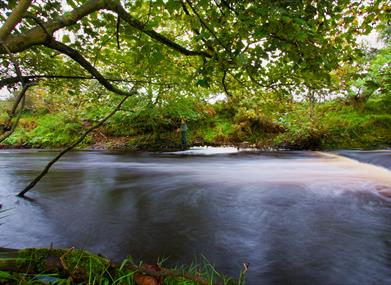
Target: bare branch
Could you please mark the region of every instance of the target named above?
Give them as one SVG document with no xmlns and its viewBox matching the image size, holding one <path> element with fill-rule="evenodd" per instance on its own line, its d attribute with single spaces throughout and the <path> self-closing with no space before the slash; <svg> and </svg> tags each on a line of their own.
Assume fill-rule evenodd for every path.
<svg viewBox="0 0 391 285">
<path fill-rule="evenodd" d="M 12 108 L 5 123 L 3 128 L 0 131 L 2 136 L 0 138 L 0 143 L 10 136 L 15 130 L 18 124 L 25 105 L 25 96 L 27 89 L 33 84 L 27 84 L 23 77 L 20 67 L 16 59 L 6 45 L 6 44 L 2 43 L 1 45 L 7 52 L 10 58 L 14 65 L 18 80 L 22 83 L 22 89 L 17 96 Z M 14 123 L 12 125 L 12 121 L 20 104 L 22 103 L 17 117 Z"/>
<path fill-rule="evenodd" d="M 86 136 L 94 130 L 102 125 L 118 111 L 126 100 L 130 97 L 130 95 L 126 95 L 120 102 L 107 116 L 103 118 L 100 122 L 86 130 L 85 133 L 72 144 L 60 152 L 55 158 L 51 160 L 36 178 L 17 195 L 20 197 L 24 197 L 26 193 L 34 187 L 48 172 L 52 165 L 58 161 L 62 156 L 74 148 L 85 139 Z M 133 90 L 131 94 L 132 94 L 136 93 Z"/>
<path fill-rule="evenodd" d="M 22 19 L 28 8 L 31 4 L 32 0 L 20 0 L 19 2 L 6 21 L 0 29 L 0 41 L 3 42 L 6 40 L 11 32 L 15 27 Z"/>
<path fill-rule="evenodd" d="M 4 131 L 1 136 L 0 139 L 0 143 L 2 142 L 13 134 L 18 125 L 20 118 L 25 106 L 25 94 L 27 90 L 30 86 L 33 86 L 30 84 L 25 84 L 20 92 L 17 97 L 21 99 L 17 100 L 17 104 L 14 104 L 14 108 L 17 108 L 19 105 L 21 100 L 21 104 L 17 117 L 15 121 L 12 125 L 12 128 L 11 126 L 12 120 L 15 115 L 16 111 L 16 109 L 12 111 L 6 123 L 5 122 Z"/>
</svg>

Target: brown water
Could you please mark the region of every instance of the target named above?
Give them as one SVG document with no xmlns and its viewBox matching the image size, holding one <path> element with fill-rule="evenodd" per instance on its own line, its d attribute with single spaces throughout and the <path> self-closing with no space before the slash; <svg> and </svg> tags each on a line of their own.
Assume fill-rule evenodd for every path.
<svg viewBox="0 0 391 285">
<path fill-rule="evenodd" d="M 4 209 L 10 209 L 0 225 L 0 247 L 47 247 L 53 242 L 56 247 L 74 246 L 88 249 L 118 259 L 131 255 L 152 262 L 160 256 L 168 256 L 171 262 L 189 262 L 195 256 L 205 255 L 220 271 L 236 277 L 243 261 L 251 262 L 247 284 L 391 284 L 391 201 L 377 193 L 377 187 L 391 187 L 391 171 L 333 155 L 310 152 L 240 153 L 205 155 L 205 151 L 196 151 L 174 154 L 113 154 L 101 152 L 78 152 L 67 155 L 31 193 L 32 202 L 16 198 L 15 194 L 23 188 L 54 154 L 34 151 L 0 151 L 0 202 Z"/>
</svg>

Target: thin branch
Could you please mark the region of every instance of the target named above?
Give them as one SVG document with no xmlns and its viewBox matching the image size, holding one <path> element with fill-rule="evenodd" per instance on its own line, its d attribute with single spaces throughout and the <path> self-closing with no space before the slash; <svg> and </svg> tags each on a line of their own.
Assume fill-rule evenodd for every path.
<svg viewBox="0 0 391 285">
<path fill-rule="evenodd" d="M 120 102 L 111 112 L 98 123 L 95 125 L 91 127 L 78 139 L 72 144 L 60 152 L 55 158 L 51 160 L 36 178 L 17 195 L 17 196 L 22 197 L 24 197 L 26 193 L 34 187 L 48 172 L 52 165 L 58 161 L 63 155 L 74 148 L 85 139 L 86 136 L 94 130 L 102 125 L 118 111 L 126 100 L 130 97 L 130 95 L 126 95 Z"/>
<path fill-rule="evenodd" d="M 16 59 L 6 45 L 6 44 L 2 43 L 1 45 L 7 52 L 10 58 L 14 65 L 18 80 L 22 83 L 22 89 L 17 96 L 12 108 L 4 125 L 1 135 L 0 139 L 0 143 L 10 136 L 15 130 L 18 124 L 25 105 L 25 96 L 27 89 L 33 84 L 27 84 L 23 77 L 20 67 Z M 18 115 L 14 123 L 12 125 L 12 121 L 21 102 L 22 102 Z"/>
<path fill-rule="evenodd" d="M 10 59 L 14 66 L 15 70 L 16 73 L 18 78 L 19 78 L 21 83 L 23 84 L 24 83 L 23 80 L 22 73 L 19 65 L 16 59 L 5 43 L 1 43 L 1 47 L 6 51 L 10 58 Z"/>
<path fill-rule="evenodd" d="M 225 69 L 224 72 L 222 79 L 222 84 L 225 92 L 228 98 L 231 97 L 233 96 L 229 93 L 229 92 L 226 85 L 225 81 L 227 73 L 227 72 Z"/>
<path fill-rule="evenodd" d="M 219 4 L 216 0 L 213 0 L 215 4 L 218 8 L 220 12 L 224 17 L 225 15 L 225 14 L 221 8 Z"/>
<path fill-rule="evenodd" d="M 5 128 L 4 129 L 5 133 L 0 137 L 0 143 L 1 143 L 13 134 L 17 127 L 20 119 L 21 115 L 23 112 L 25 105 L 25 93 L 30 86 L 33 86 L 30 84 L 25 84 L 22 89 L 19 95 L 18 94 L 18 98 L 21 98 L 21 105 L 17 117 L 15 121 L 12 125 L 12 127 L 10 127 L 10 125 L 12 121 L 12 119 L 15 114 L 16 110 L 14 112 L 12 116 L 10 114 L 9 118 L 9 121 L 5 124 Z M 20 104 L 18 103 L 17 105 L 15 104 L 16 107 Z"/>
<path fill-rule="evenodd" d="M 119 15 L 117 17 L 116 32 L 116 33 L 117 49 L 120 50 L 120 40 L 119 33 L 120 25 L 120 21 L 121 19 Z"/>
<path fill-rule="evenodd" d="M 193 12 L 197 17 L 201 23 L 209 32 L 223 48 L 229 53 L 230 53 L 230 51 L 228 47 L 220 40 L 214 32 L 203 20 L 199 14 L 191 4 L 192 3 L 188 0 L 185 0 L 186 2 L 189 6 Z"/>
<path fill-rule="evenodd" d="M 31 4 L 32 0 L 20 0 L 19 2 L 5 22 L 0 29 L 0 41 L 3 42 L 6 40 L 11 32 L 15 27 L 22 19 L 27 10 Z"/>
<path fill-rule="evenodd" d="M 236 10 L 231 7 L 227 1 L 223 0 L 221 0 L 221 3 L 230 10 L 237 16 L 239 16 L 239 14 Z"/>
<path fill-rule="evenodd" d="M 201 37 L 201 39 L 206 46 L 207 46 L 208 50 L 214 53 L 215 51 L 211 44 L 211 42 L 206 40 L 205 37 Z M 191 16 L 189 11 L 186 6 L 185 0 L 182 0 L 181 3 L 182 8 L 186 15 L 190 17 Z M 198 36 L 202 35 L 201 34 L 200 31 L 195 28 L 192 28 L 192 31 Z"/>
</svg>

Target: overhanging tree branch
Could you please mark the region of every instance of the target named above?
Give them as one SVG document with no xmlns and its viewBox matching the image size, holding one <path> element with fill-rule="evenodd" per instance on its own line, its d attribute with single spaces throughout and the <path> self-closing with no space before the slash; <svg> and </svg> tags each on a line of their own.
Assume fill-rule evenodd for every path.
<svg viewBox="0 0 391 285">
<path fill-rule="evenodd" d="M 119 1 L 109 1 L 107 8 L 118 14 L 121 18 L 131 26 L 140 31 L 146 34 L 152 38 L 176 51 L 177 51 L 184 55 L 189 56 L 201 56 L 209 58 L 212 58 L 212 55 L 207 52 L 203 51 L 195 51 L 187 49 L 184 47 L 164 36 L 160 34 L 153 30 L 146 28 L 145 24 L 144 24 L 133 17 L 126 11 Z"/>
<path fill-rule="evenodd" d="M 87 135 L 97 128 L 101 126 L 119 110 L 123 104 L 130 96 L 131 95 L 126 95 L 120 102 L 112 111 L 97 124 L 91 127 L 78 139 L 72 144 L 60 152 L 55 158 L 51 160 L 36 178 L 20 192 L 17 196 L 22 197 L 24 197 L 26 193 L 34 187 L 48 172 L 52 165 L 58 161 L 61 157 L 69 151 L 76 147 L 76 146 L 84 140 Z M 136 91 L 132 91 L 132 93 L 134 92 Z"/>
<path fill-rule="evenodd" d="M 56 31 L 64 27 L 73 25 L 82 18 L 105 7 L 105 0 L 89 0 L 84 4 L 76 8 L 70 12 L 62 16 L 55 19 L 49 21 L 43 24 L 45 28 L 44 30 L 39 26 L 33 28 L 20 35 L 9 36 L 5 42 L 10 51 L 14 53 L 23 51 L 29 48 L 34 45 L 42 44 L 49 38 L 45 30 L 50 34 L 52 34 Z M 6 51 L 0 46 L 0 53 L 6 53 Z"/>
<path fill-rule="evenodd" d="M 121 5 L 120 1 L 114 0 L 89 0 L 84 4 L 65 14 L 64 16 L 54 19 L 42 24 L 43 28 L 39 25 L 22 34 L 9 37 L 5 42 L 10 50 L 14 53 L 23 51 L 34 45 L 45 44 L 50 37 L 48 34 L 52 35 L 56 31 L 64 27 L 72 25 L 76 23 L 82 18 L 92 13 L 103 9 L 107 9 L 117 13 L 119 17 L 138 30 L 148 35 L 159 42 L 184 55 L 191 56 L 201 56 L 211 58 L 212 55 L 204 51 L 193 51 L 184 47 L 155 31 L 150 29 L 147 29 L 145 25 L 130 15 Z M 6 51 L 0 46 L 0 53 L 6 53 Z"/>
<path fill-rule="evenodd" d="M 8 37 L 11 32 L 15 27 L 22 19 L 28 8 L 31 4 L 32 0 L 20 0 L 19 2 L 6 21 L 0 29 L 0 42 L 4 42 Z"/>
<path fill-rule="evenodd" d="M 44 44 L 45 46 L 58 51 L 69 56 L 78 63 L 85 69 L 95 78 L 108 90 L 120 95 L 128 96 L 135 95 L 131 92 L 125 91 L 118 88 L 110 83 L 91 63 L 85 59 L 81 53 L 74 49 L 62 43 L 57 41 L 52 38 Z"/>
</svg>

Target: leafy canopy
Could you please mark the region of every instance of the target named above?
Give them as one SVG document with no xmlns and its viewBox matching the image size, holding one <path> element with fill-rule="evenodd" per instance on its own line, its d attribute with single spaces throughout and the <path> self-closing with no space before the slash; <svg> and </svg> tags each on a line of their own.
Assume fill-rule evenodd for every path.
<svg viewBox="0 0 391 285">
<path fill-rule="evenodd" d="M 360 51 L 356 43 L 356 35 L 369 33 L 374 27 L 374 23 L 386 17 L 390 8 L 386 1 L 377 0 L 367 1 L 336 0 L 332 1 L 292 0 L 235 1 L 229 0 L 139 0 L 128 1 L 110 0 L 88 0 L 46 1 L 38 0 L 31 2 L 26 12 L 20 14 L 20 22 L 8 35 L 2 36 L 4 44 L 0 48 L 0 69 L 1 75 L 0 86 L 16 84 L 21 80 L 16 75 L 8 53 L 16 54 L 23 73 L 27 80 L 38 80 L 53 91 L 66 90 L 103 92 L 104 88 L 117 94 L 139 96 L 143 101 L 147 93 L 155 97 L 162 93 L 185 97 L 197 95 L 203 99 L 211 93 L 225 92 L 229 96 L 243 92 L 274 91 L 290 94 L 293 88 L 304 86 L 322 87 L 330 84 L 330 72 L 338 67 L 340 63 L 351 61 Z M 0 5 L 0 21 L 5 24 L 10 14 L 18 8 L 18 1 L 9 1 Z M 91 84 L 92 79 L 98 80 L 101 85 Z M 52 80 L 62 76 L 71 80 Z M 129 93 L 135 85 L 137 92 Z"/>
</svg>

